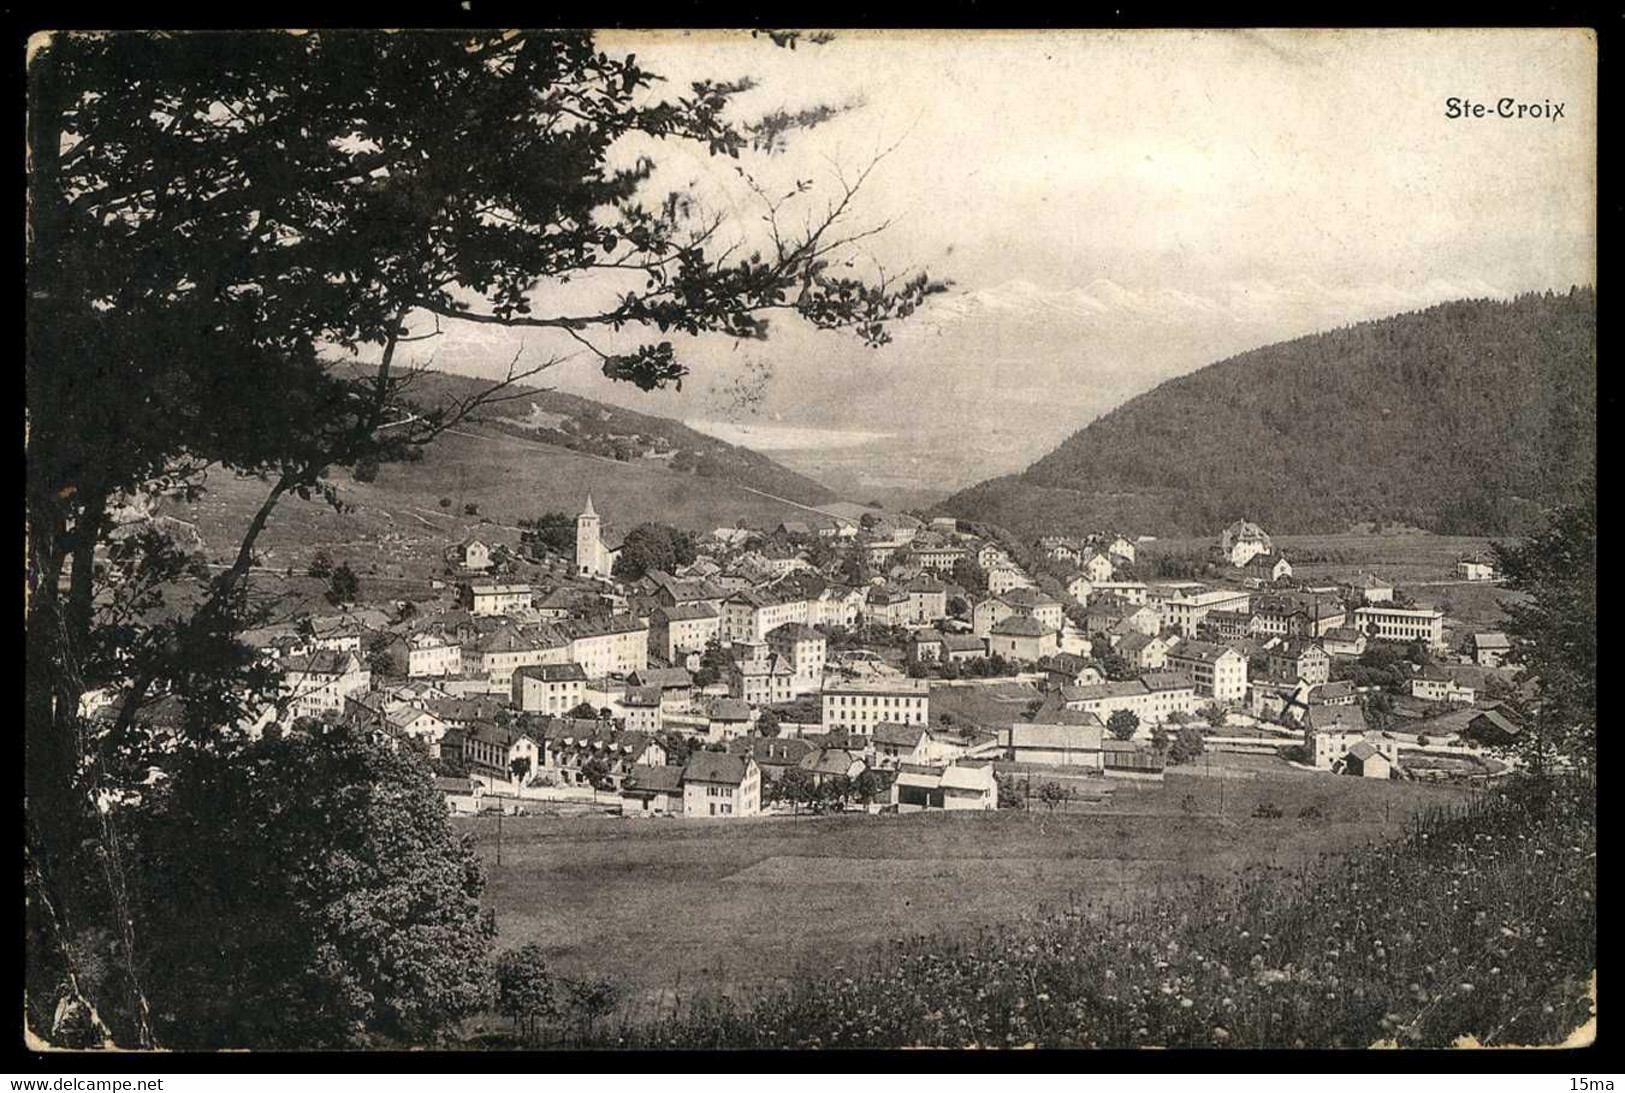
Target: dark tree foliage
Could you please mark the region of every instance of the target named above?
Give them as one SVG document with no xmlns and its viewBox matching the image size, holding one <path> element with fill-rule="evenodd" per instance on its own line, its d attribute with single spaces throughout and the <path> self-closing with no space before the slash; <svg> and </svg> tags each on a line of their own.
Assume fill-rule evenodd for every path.
<svg viewBox="0 0 1625 1093">
<path fill-rule="evenodd" d="M 1202 755 L 1206 749 L 1205 740 L 1200 730 L 1195 725 L 1186 725 L 1181 727 L 1175 736 L 1168 750 L 1168 761 L 1173 764 L 1182 764 Z"/>
<path fill-rule="evenodd" d="M 1523 676 L 1537 681 L 1533 724 L 1526 747 L 1532 761 L 1543 769 L 1554 755 L 1589 766 L 1595 759 L 1597 703 L 1597 513 L 1594 481 L 1590 491 L 1579 503 L 1558 507 L 1549 514 L 1545 528 L 1520 544 L 1496 544 L 1493 551 L 1508 588 L 1527 594 L 1528 600 L 1503 604 L 1515 660 L 1523 666 Z"/>
<path fill-rule="evenodd" d="M 452 832 L 444 803 L 418 753 L 338 726 L 187 757 L 150 807 L 132 812 L 124 857 L 134 884 L 134 918 L 142 976 L 157 1040 L 186 1049 L 342 1047 L 398 1041 L 426 1042 L 448 1033 L 487 1002 L 485 959 L 496 929 L 491 914 L 480 907 L 484 873 L 470 841 Z"/>
<path fill-rule="evenodd" d="M 1126 741 L 1131 739 L 1139 728 L 1140 718 L 1130 710 L 1116 710 L 1109 716 L 1107 723 L 1107 728 L 1113 737 L 1121 741 Z"/>
<path fill-rule="evenodd" d="M 1169 381 L 1093 421 L 1023 473 L 983 482 L 939 506 L 947 514 L 1004 525 L 1022 534 L 1081 533 L 1106 523 L 1160 535 L 1211 535 L 1244 512 L 1276 534 L 1341 531 L 1357 521 L 1400 522 L 1447 534 L 1517 533 L 1535 526 L 1544 500 L 1576 501 L 1595 462 L 1596 370 L 1596 292 L 1589 288 L 1526 295 L 1511 301 L 1460 301 L 1260 348 Z M 1166 578 L 1197 574 L 1158 572 Z"/>
<path fill-rule="evenodd" d="M 647 522 L 633 528 L 624 541 L 612 571 L 612 576 L 619 580 L 638 580 L 654 569 L 671 573 L 679 567 L 693 562 L 697 556 L 694 534 L 663 524 Z"/>
<path fill-rule="evenodd" d="M 545 949 L 538 943 L 532 942 L 500 954 L 495 962 L 496 1009 L 513 1022 L 516 1032 L 523 1041 L 534 1042 L 545 1027 L 560 1017 L 564 1009 L 562 996 L 566 985 L 548 969 L 545 959 Z"/>
<path fill-rule="evenodd" d="M 536 519 L 521 518 L 518 522 L 521 531 L 521 541 L 536 544 L 558 554 L 571 555 L 575 549 L 576 537 L 576 519 L 566 513 L 554 511 L 545 513 Z"/>
<path fill-rule="evenodd" d="M 328 577 L 328 587 L 324 596 L 335 605 L 354 603 L 361 597 L 361 582 L 347 562 L 338 564 Z"/>
</svg>

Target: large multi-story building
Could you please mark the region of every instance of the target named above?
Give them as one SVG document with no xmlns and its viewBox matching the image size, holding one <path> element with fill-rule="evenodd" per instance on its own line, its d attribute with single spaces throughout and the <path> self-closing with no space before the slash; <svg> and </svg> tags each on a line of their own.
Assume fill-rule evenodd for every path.
<svg viewBox="0 0 1625 1093">
<path fill-rule="evenodd" d="M 470 584 L 463 600 L 473 616 L 491 616 L 504 615 L 530 607 L 533 593 L 529 584 Z"/>
<path fill-rule="evenodd" d="M 1347 611 L 1336 596 L 1292 593 L 1267 593 L 1252 597 L 1251 608 L 1253 616 L 1251 630 L 1254 636 L 1286 636 L 1323 637 L 1329 630 L 1344 626 Z"/>
<path fill-rule="evenodd" d="M 1031 663 L 1059 652 L 1057 631 L 1029 615 L 1016 614 L 1002 620 L 989 631 L 987 638 L 989 654 L 1013 661 Z"/>
<path fill-rule="evenodd" d="M 1195 710 L 1194 684 L 1186 675 L 1170 672 L 1146 672 L 1137 680 L 1107 682 L 1084 686 L 1063 686 L 1050 701 L 1063 708 L 1088 713 L 1105 722 L 1117 711 L 1126 710 L 1136 715 L 1145 726 L 1165 722 L 1173 713 L 1190 714 Z"/>
<path fill-rule="evenodd" d="M 1206 588 L 1160 599 L 1161 620 L 1163 627 L 1177 629 L 1183 636 L 1192 637 L 1211 611 L 1244 612 L 1249 610 L 1252 596 L 1246 591 Z"/>
<path fill-rule="evenodd" d="M 1329 682 L 1330 657 L 1318 643 L 1294 639 L 1266 652 L 1270 675 L 1275 678 L 1296 682 L 1301 680 L 1312 685 Z"/>
<path fill-rule="evenodd" d="M 820 690 L 826 662 L 827 642 L 824 634 L 808 625 L 800 623 L 788 623 L 773 630 L 767 636 L 769 648 L 780 656 L 792 669 L 792 687 L 796 694 Z"/>
<path fill-rule="evenodd" d="M 954 545 L 933 545 L 926 546 L 918 545 L 913 546 L 911 552 L 914 559 L 924 568 L 944 573 L 950 573 L 957 562 L 967 556 L 965 548 Z"/>
<path fill-rule="evenodd" d="M 808 623 L 808 602 L 805 595 L 798 596 L 792 593 L 780 594 L 771 589 L 761 590 L 744 590 L 730 596 L 723 602 L 722 627 L 723 639 L 732 642 L 762 642 L 770 631 L 791 622 Z"/>
<path fill-rule="evenodd" d="M 909 622 L 915 624 L 931 623 L 947 617 L 947 585 L 927 575 L 921 575 L 908 583 L 903 590 L 909 598 Z"/>
<path fill-rule="evenodd" d="M 529 626 L 516 623 L 509 623 L 480 641 L 475 648 L 481 672 L 486 675 L 491 689 L 508 692 L 512 684 L 513 673 L 521 667 L 569 663 L 572 659 L 568 637 L 560 630 L 549 624 Z"/>
<path fill-rule="evenodd" d="M 1271 540 L 1267 533 L 1257 525 L 1244 519 L 1227 527 L 1220 536 L 1219 551 L 1230 564 L 1238 568 L 1246 565 L 1251 558 L 1258 554 L 1271 553 L 1273 548 Z"/>
<path fill-rule="evenodd" d="M 1013 616 L 1029 616 L 1053 631 L 1060 631 L 1064 623 L 1064 610 L 1062 605 L 1047 594 L 1033 588 L 1018 588 L 983 600 L 975 605 L 972 612 L 973 632 L 978 637 L 988 637 L 1000 623 Z"/>
<path fill-rule="evenodd" d="M 1182 642 L 1166 654 L 1165 665 L 1169 671 L 1183 673 L 1191 679 L 1196 695 L 1221 703 L 1242 704 L 1247 694 L 1247 658 L 1233 648 L 1220 644 L 1193 640 Z"/>
<path fill-rule="evenodd" d="M 688 817 L 744 817 L 758 815 L 761 809 L 760 789 L 761 783 L 760 768 L 752 758 L 731 754 L 700 751 L 690 756 L 682 777 L 684 815 Z"/>
<path fill-rule="evenodd" d="M 407 654 L 407 675 L 412 678 L 458 675 L 462 672 L 462 647 L 440 634 L 426 631 L 414 634 L 405 639 Z"/>
<path fill-rule="evenodd" d="M 702 653 L 709 643 L 720 639 L 722 620 L 716 609 L 706 603 L 690 603 L 657 608 L 650 616 L 650 638 L 652 650 L 668 663 L 675 664 L 689 653 Z"/>
<path fill-rule="evenodd" d="M 578 663 L 557 664 L 525 666 L 514 670 L 512 676 L 512 701 L 524 712 L 563 716 L 582 703 L 586 674 Z"/>
<path fill-rule="evenodd" d="M 1422 641 L 1432 649 L 1444 648 L 1443 626 L 1443 612 L 1429 608 L 1400 608 L 1389 605 L 1368 605 L 1355 610 L 1356 627 L 1370 638 L 1398 642 Z"/>
<path fill-rule="evenodd" d="M 346 698 L 364 694 L 371 686 L 371 670 L 351 651 L 319 650 L 307 656 L 287 658 L 281 665 L 283 686 L 288 698 L 288 707 L 293 716 L 319 717 L 325 714 L 339 714 L 344 711 Z"/>
<path fill-rule="evenodd" d="M 822 727 L 826 731 L 843 730 L 854 735 L 869 735 L 876 724 L 884 722 L 926 725 L 929 720 L 929 688 L 924 680 L 897 679 L 852 681 L 830 684 L 825 687 L 822 697 L 823 705 Z"/>
<path fill-rule="evenodd" d="M 622 675 L 647 668 L 649 625 L 633 615 L 612 615 L 593 619 L 565 620 L 559 627 L 569 638 L 569 660 L 579 663 L 589 676 L 612 674 Z"/>
<path fill-rule="evenodd" d="M 796 694 L 794 670 L 786 659 L 775 653 L 770 653 L 764 657 L 736 661 L 730 666 L 729 680 L 730 694 L 755 706 L 778 704 L 792 701 Z"/>
</svg>

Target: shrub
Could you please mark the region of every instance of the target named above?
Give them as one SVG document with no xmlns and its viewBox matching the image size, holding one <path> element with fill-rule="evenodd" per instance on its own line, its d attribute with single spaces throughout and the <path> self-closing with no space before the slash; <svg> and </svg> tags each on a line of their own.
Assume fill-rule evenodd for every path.
<svg viewBox="0 0 1625 1093">
<path fill-rule="evenodd" d="M 1251 816 L 1256 819 L 1281 819 L 1284 812 L 1272 802 L 1262 802 L 1253 809 Z"/>
</svg>

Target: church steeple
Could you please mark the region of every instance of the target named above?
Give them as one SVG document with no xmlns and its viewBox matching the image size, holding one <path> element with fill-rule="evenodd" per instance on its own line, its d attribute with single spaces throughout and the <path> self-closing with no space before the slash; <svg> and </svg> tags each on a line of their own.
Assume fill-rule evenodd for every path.
<svg viewBox="0 0 1625 1093">
<path fill-rule="evenodd" d="M 585 510 L 580 515 L 588 517 L 596 517 L 597 515 L 594 508 L 591 494 L 589 490 L 586 502 Z"/>
</svg>

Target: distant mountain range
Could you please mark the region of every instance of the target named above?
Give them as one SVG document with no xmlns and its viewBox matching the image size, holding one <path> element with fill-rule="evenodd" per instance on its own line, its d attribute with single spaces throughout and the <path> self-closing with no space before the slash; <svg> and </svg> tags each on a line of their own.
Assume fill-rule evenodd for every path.
<svg viewBox="0 0 1625 1093">
<path fill-rule="evenodd" d="M 1594 289 L 1561 293 L 1528 294 L 1511 299 L 1458 301 L 1266 346 L 1166 382 L 1098 418 L 1020 474 L 993 479 L 959 492 L 939 507 L 944 513 L 998 523 L 1026 534 L 1110 526 L 1157 535 L 1206 534 L 1243 515 L 1280 534 L 1337 531 L 1363 521 L 1406 524 L 1453 535 L 1518 533 L 1543 508 L 1580 490 L 1595 466 L 1596 360 Z M 1087 308 L 1098 294 L 1091 285 L 1070 302 L 1049 300 L 1045 306 Z"/>
</svg>

